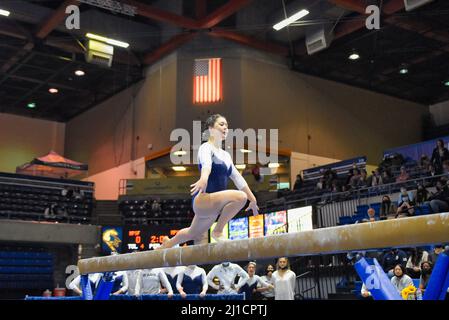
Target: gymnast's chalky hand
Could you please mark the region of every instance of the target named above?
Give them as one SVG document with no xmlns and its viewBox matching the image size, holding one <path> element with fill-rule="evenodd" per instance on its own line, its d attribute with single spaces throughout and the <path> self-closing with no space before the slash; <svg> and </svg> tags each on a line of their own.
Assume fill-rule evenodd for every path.
<svg viewBox="0 0 449 320">
<path fill-rule="evenodd" d="M 191 191 L 191 195 L 193 195 L 197 193 L 205 193 L 205 192 L 207 185 L 207 181 L 200 179 L 195 183 L 189 186 L 191 186 L 192 187 L 190 193 Z"/>
<path fill-rule="evenodd" d="M 259 214 L 259 207 L 258 207 L 256 202 L 250 202 L 247 209 L 245 210 L 247 211 L 252 210 L 254 216 Z"/>
</svg>

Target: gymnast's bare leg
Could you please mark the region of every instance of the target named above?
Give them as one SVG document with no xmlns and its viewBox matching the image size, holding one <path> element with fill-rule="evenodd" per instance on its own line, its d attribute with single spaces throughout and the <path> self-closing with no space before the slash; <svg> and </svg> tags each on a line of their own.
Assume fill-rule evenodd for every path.
<svg viewBox="0 0 449 320">
<path fill-rule="evenodd" d="M 247 200 L 247 196 L 243 191 L 233 190 L 225 190 L 213 193 L 204 193 L 196 196 L 193 205 L 195 214 L 190 227 L 181 230 L 172 238 L 164 242 L 161 248 L 170 248 L 178 244 L 192 240 L 196 240 L 209 230 L 209 229 L 219 216 L 216 227 L 211 235 L 218 240 L 222 234 L 224 226 L 243 208 Z"/>
</svg>

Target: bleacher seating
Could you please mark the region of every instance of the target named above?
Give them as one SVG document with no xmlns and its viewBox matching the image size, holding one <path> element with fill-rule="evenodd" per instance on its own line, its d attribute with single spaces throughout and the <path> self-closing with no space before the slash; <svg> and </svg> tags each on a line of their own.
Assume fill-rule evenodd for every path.
<svg viewBox="0 0 449 320">
<path fill-rule="evenodd" d="M 130 224 L 144 224 L 149 223 L 158 224 L 170 220 L 171 222 L 180 221 L 190 218 L 192 216 L 193 212 L 191 205 L 191 198 L 164 199 L 148 196 L 141 196 L 137 197 L 129 196 L 122 196 L 119 200 L 119 209 L 125 223 Z M 158 208 L 153 208 L 153 203 L 155 200 L 158 204 Z"/>
<path fill-rule="evenodd" d="M 44 289 L 53 287 L 53 254 L 34 248 L 8 247 L 0 248 L 0 290 L 11 289 Z"/>
<path fill-rule="evenodd" d="M 34 220 L 39 220 L 75 223 L 89 223 L 94 202 L 93 195 L 93 183 L 70 180 L 64 180 L 13 174 L 0 173 L 0 218 L 7 219 Z M 70 192 L 74 190 L 79 190 L 79 194 L 71 194 L 71 196 L 63 195 L 63 189 Z M 53 206 L 54 208 L 54 214 L 49 213 L 45 216 L 45 211 Z"/>
</svg>

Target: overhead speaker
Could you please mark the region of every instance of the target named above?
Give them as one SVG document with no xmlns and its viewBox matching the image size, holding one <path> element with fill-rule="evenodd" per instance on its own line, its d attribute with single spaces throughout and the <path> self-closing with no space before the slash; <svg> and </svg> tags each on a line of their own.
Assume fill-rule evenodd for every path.
<svg viewBox="0 0 449 320">
<path fill-rule="evenodd" d="M 317 28 L 308 31 L 306 37 L 306 41 L 305 41 L 308 54 L 310 55 L 328 48 L 334 37 L 333 32 L 324 27 Z"/>
<path fill-rule="evenodd" d="M 411 11 L 419 7 L 427 4 L 435 0 L 404 0 L 404 3 L 406 11 Z"/>
<path fill-rule="evenodd" d="M 90 63 L 99 65 L 104 66 L 111 67 L 112 63 L 114 50 L 113 46 L 108 44 L 90 39 L 88 42 L 88 49 L 86 53 L 86 61 Z"/>
</svg>

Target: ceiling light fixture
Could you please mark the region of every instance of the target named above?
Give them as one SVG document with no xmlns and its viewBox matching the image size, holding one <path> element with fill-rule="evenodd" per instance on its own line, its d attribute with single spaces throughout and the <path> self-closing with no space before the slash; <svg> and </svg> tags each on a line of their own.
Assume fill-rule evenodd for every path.
<svg viewBox="0 0 449 320">
<path fill-rule="evenodd" d="M 84 76 L 85 74 L 86 73 L 82 70 L 76 70 L 75 73 L 75 75 L 80 76 Z"/>
<path fill-rule="evenodd" d="M 305 9 L 303 9 L 301 10 L 288 18 L 287 18 L 276 24 L 272 27 L 277 31 L 278 31 L 289 25 L 298 20 L 309 14 L 309 11 Z"/>
<path fill-rule="evenodd" d="M 112 45 L 124 48 L 128 48 L 129 46 L 129 44 L 128 43 L 112 39 L 94 34 L 90 33 L 87 33 L 86 36 L 87 38 L 99 41 Z"/>
<path fill-rule="evenodd" d="M 0 10 L 0 15 L 8 17 L 10 15 L 10 11 L 5 10 L 1 9 Z"/>
</svg>

